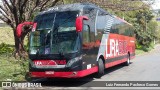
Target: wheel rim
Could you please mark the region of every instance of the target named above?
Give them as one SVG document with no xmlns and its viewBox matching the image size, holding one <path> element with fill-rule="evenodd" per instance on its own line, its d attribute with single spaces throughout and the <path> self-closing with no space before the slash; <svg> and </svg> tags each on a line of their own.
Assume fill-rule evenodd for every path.
<svg viewBox="0 0 160 90">
<path fill-rule="evenodd" d="M 130 59 L 128 57 L 127 63 L 130 64 Z"/>
</svg>

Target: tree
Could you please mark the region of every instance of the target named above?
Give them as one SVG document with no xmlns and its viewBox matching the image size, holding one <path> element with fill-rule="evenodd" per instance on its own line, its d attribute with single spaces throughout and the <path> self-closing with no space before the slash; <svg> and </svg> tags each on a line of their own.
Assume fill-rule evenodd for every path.
<svg viewBox="0 0 160 90">
<path fill-rule="evenodd" d="M 153 4 L 153 1 L 148 1 L 148 3 L 144 3 L 143 1 L 145 0 L 75 0 L 75 2 L 88 2 L 93 3 L 99 6 L 104 9 L 108 9 L 106 10 L 110 9 L 116 11 L 130 11 L 143 9 Z M 137 4 L 138 4 L 137 6 L 136 4 Z M 136 6 L 135 8 L 135 4 Z"/>
<path fill-rule="evenodd" d="M 149 9 L 145 9 L 143 10 L 139 10 L 136 14 L 136 18 L 138 19 L 134 22 L 138 25 L 135 25 L 138 27 L 139 25 L 139 28 L 136 28 L 135 32 L 136 34 L 136 36 L 138 43 L 144 46 L 149 47 L 155 36 L 156 23 L 153 22 L 152 19 L 154 17 Z"/>
<path fill-rule="evenodd" d="M 2 3 L 0 5 L 0 10 L 1 16 L 0 14 L 0 19 L 6 23 L 12 28 L 14 36 L 15 46 L 15 54 L 14 52 L 15 57 L 19 56 L 24 57 L 26 54 L 24 47 L 24 39 L 25 37 L 31 29 L 30 27 L 32 26 L 25 26 L 23 29 L 22 36 L 19 38 L 17 37 L 16 32 L 16 28 L 18 25 L 19 24 L 25 21 L 29 21 L 33 20 L 33 18 L 36 13 L 37 12 L 41 11 L 49 7 L 51 7 L 55 5 L 60 1 L 62 0 L 2 0 Z"/>
</svg>

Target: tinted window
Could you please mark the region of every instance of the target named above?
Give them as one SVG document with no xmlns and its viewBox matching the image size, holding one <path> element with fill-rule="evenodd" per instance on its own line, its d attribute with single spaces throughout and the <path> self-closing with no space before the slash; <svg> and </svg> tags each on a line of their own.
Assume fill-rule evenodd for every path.
<svg viewBox="0 0 160 90">
<path fill-rule="evenodd" d="M 51 29 L 52 28 L 54 19 L 55 13 L 48 13 L 50 14 L 46 14 L 38 16 L 37 15 L 35 22 L 37 22 L 37 29 L 40 30 Z"/>
<path fill-rule="evenodd" d="M 134 36 L 134 30 L 132 26 L 126 23 L 121 21 L 121 20 L 114 19 L 114 22 L 111 28 L 110 34 L 111 33 L 113 33 L 127 36 L 132 36 L 130 37 Z"/>
<path fill-rule="evenodd" d="M 90 38 L 90 30 L 89 25 L 84 25 L 83 30 L 83 44 L 88 43 L 91 41 Z"/>
</svg>

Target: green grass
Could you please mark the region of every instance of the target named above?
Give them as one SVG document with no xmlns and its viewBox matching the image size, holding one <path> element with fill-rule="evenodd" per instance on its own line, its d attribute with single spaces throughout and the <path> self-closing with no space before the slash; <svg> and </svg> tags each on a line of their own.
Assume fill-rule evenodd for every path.
<svg viewBox="0 0 160 90">
<path fill-rule="evenodd" d="M 0 27 L 0 43 L 11 44 L 9 45 L 14 45 L 14 41 L 13 30 L 9 27 Z"/>
<path fill-rule="evenodd" d="M 143 51 L 145 50 L 136 49 L 136 52 L 135 50 L 136 55 L 141 55 L 147 52 Z"/>
<path fill-rule="evenodd" d="M 3 43 L 8 44 L 12 46 L 14 45 L 14 37 L 12 28 L 8 27 L 0 27 L 0 44 Z M 27 42 L 27 38 L 25 38 L 24 43 L 26 46 Z"/>
<path fill-rule="evenodd" d="M 150 47 L 149 48 L 143 49 L 136 49 L 135 53 L 137 54 L 135 55 L 142 55 L 149 52 L 154 48 Z"/>
<path fill-rule="evenodd" d="M 0 71 L 0 80 L 3 81 L 9 80 L 18 81 L 24 81 L 25 79 L 26 72 L 28 72 L 28 62 L 23 60 L 18 60 L 14 58 L 14 57 L 9 54 L 4 54 L 2 55 L 1 53 L 0 58 L 0 68 L 1 66 Z M 23 64 L 25 65 L 22 65 Z"/>
</svg>

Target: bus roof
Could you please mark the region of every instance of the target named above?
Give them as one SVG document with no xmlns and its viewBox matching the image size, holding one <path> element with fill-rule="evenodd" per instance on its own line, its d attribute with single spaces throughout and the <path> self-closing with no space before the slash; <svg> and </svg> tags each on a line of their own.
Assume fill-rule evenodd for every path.
<svg viewBox="0 0 160 90">
<path fill-rule="evenodd" d="M 76 3 L 72 4 L 68 4 L 55 6 L 48 9 L 39 13 L 39 15 L 43 14 L 48 13 L 59 11 L 72 11 L 79 10 L 83 10 L 83 8 L 92 8 L 97 9 L 102 12 L 106 14 L 110 14 L 109 13 L 101 8 L 100 8 L 97 6 L 93 4 L 89 3 Z"/>
<path fill-rule="evenodd" d="M 39 13 L 38 15 L 41 15 L 54 12 L 59 11 L 76 11 L 77 10 L 82 11 L 84 7 L 85 8 L 93 8 L 99 10 L 99 12 L 103 12 L 102 13 L 107 15 L 107 14 L 112 16 L 113 17 L 118 19 L 123 22 L 132 26 L 133 25 L 124 20 L 116 16 L 109 13 L 105 10 L 93 4 L 89 3 L 75 3 L 73 4 L 68 4 L 55 6 L 48 9 Z"/>
</svg>

